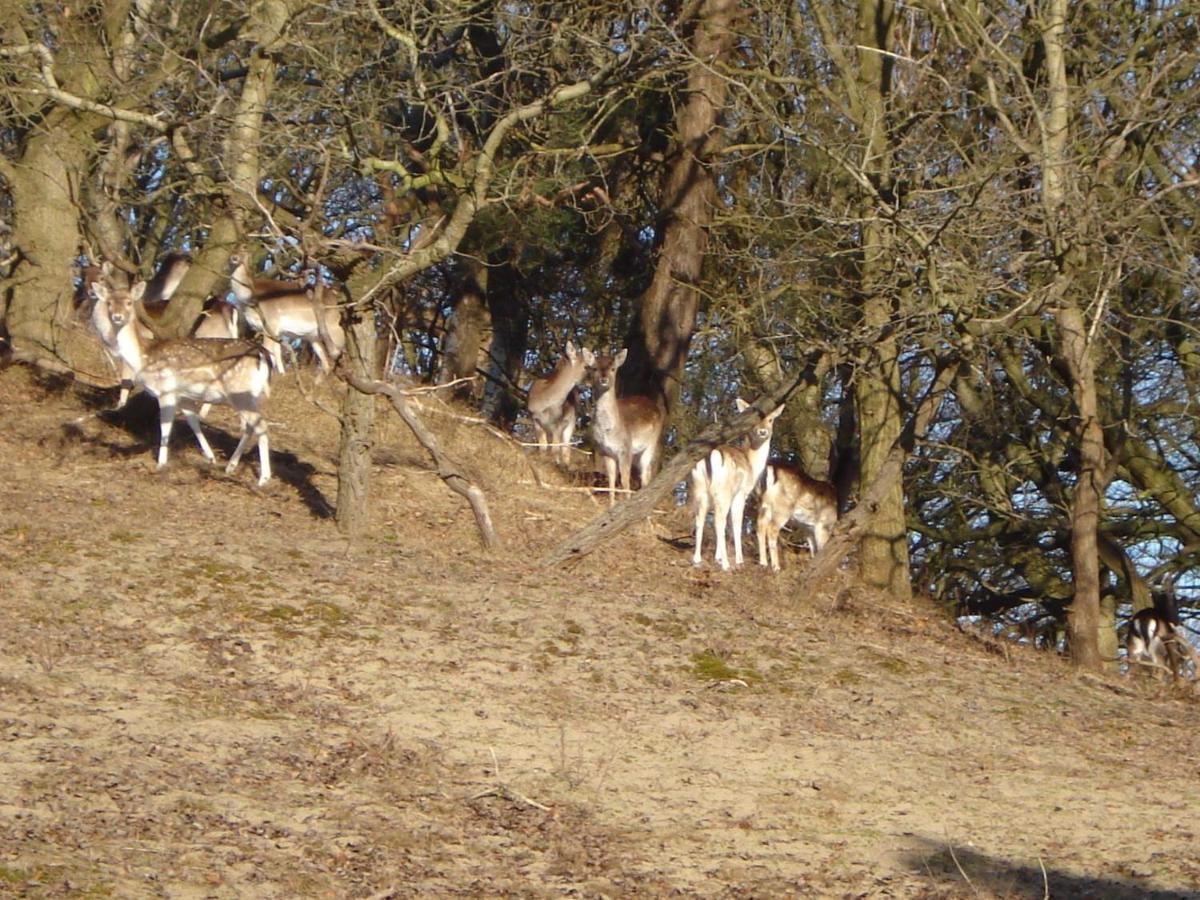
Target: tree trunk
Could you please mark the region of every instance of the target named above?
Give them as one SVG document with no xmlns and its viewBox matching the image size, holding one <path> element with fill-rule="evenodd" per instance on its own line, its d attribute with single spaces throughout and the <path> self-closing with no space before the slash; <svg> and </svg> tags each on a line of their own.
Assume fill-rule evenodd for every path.
<svg viewBox="0 0 1200 900">
<path fill-rule="evenodd" d="M 1064 358 L 1070 371 L 1072 392 L 1077 418 L 1076 432 L 1079 462 L 1070 511 L 1070 538 L 1074 594 L 1069 616 L 1071 654 L 1076 666 L 1091 670 L 1101 670 L 1102 662 L 1099 646 L 1100 622 L 1100 574 L 1098 534 L 1103 497 L 1108 483 L 1103 430 L 1099 422 L 1095 378 L 1091 349 L 1082 314 L 1074 305 L 1064 303 L 1056 314 Z"/>
<path fill-rule="evenodd" d="M 488 279 L 487 298 L 492 327 L 492 338 L 488 355 L 482 409 L 483 415 L 499 427 L 508 430 L 515 421 L 522 405 L 521 397 L 514 389 L 523 369 L 524 358 L 528 343 L 528 315 L 524 304 L 516 291 L 517 273 L 508 260 L 496 260 L 491 266 Z"/>
<path fill-rule="evenodd" d="M 905 516 L 903 480 L 898 478 L 880 483 L 878 479 L 901 432 L 899 346 L 889 327 L 894 315 L 889 285 L 895 241 L 890 224 L 881 216 L 880 199 L 872 192 L 864 195 L 861 202 L 862 229 L 860 287 L 863 300 L 862 318 L 870 333 L 879 336 L 858 371 L 855 383 L 855 410 L 858 428 L 860 468 L 860 489 L 879 483 L 887 485 L 862 533 L 859 560 L 862 581 L 901 599 L 911 599 L 908 538 Z M 860 102 L 860 122 L 868 136 L 865 171 L 875 184 L 887 184 L 890 177 L 890 140 L 886 126 L 893 63 L 886 54 L 890 49 L 894 12 L 892 0 L 860 0 L 858 9 Z"/>
<path fill-rule="evenodd" d="M 629 340 L 630 360 L 623 369 L 622 378 L 628 388 L 647 394 L 661 393 L 672 407 L 678 396 L 682 374 L 696 322 L 699 280 L 708 242 L 707 228 L 712 219 L 716 184 L 707 163 L 719 145 L 718 117 L 726 105 L 727 89 L 726 78 L 713 67 L 730 49 L 734 37 L 733 24 L 740 8 L 736 0 L 704 0 L 692 42 L 695 59 L 687 80 L 687 102 L 681 106 L 677 119 L 677 156 L 669 172 L 662 199 L 659 225 L 662 240 L 653 280 L 641 303 L 640 315 Z"/>
<path fill-rule="evenodd" d="M 7 327 L 15 352 L 29 359 L 72 364 L 74 355 L 64 340 L 73 309 L 75 256 L 78 251 L 81 231 L 80 210 L 75 200 L 88 159 L 82 135 L 88 125 L 72 112 L 51 112 L 43 132 L 30 140 L 19 164 L 6 171 L 13 202 L 15 238 L 32 268 L 19 270 L 20 277 L 15 279 L 7 312 Z"/>
<path fill-rule="evenodd" d="M 446 384 L 462 379 L 476 379 L 459 387 L 455 393 L 459 398 L 476 402 L 483 396 L 482 384 L 476 377 L 481 368 L 486 371 L 488 348 L 492 339 L 492 319 L 488 303 L 489 272 L 487 266 L 473 257 L 467 256 L 463 258 L 464 271 L 459 283 L 458 295 L 448 322 L 443 347 L 443 354 L 436 381 L 440 384 Z"/>
<path fill-rule="evenodd" d="M 352 537 L 364 530 L 369 516 L 371 460 L 375 414 L 375 396 L 349 387 L 343 403 L 339 454 L 336 522 L 340 532 Z M 340 364 L 347 366 L 357 379 L 367 383 L 375 378 L 377 337 L 373 313 L 362 314 L 356 309 L 352 308 L 346 311 L 351 320 L 345 324 L 346 347 Z"/>
</svg>

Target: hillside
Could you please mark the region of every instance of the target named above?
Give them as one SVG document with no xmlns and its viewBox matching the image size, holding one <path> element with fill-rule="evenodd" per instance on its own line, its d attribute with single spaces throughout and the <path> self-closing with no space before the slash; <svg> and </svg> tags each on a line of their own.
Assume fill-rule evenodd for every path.
<svg viewBox="0 0 1200 900">
<path fill-rule="evenodd" d="M 999 654 L 920 603 L 902 608 L 844 584 L 826 596 L 793 596 L 803 557 L 790 554 L 783 575 L 691 569 L 685 515 L 670 510 L 567 571 L 538 571 L 533 561 L 601 508 L 553 470 L 485 432 L 432 413 L 428 422 L 485 487 L 505 550 L 483 554 L 467 506 L 443 486 L 397 420 L 381 403 L 371 534 L 351 545 L 334 528 L 336 422 L 301 399 L 290 374 L 276 386 L 269 410 L 278 480 L 260 492 L 253 453 L 234 477 L 207 471 L 186 427 L 177 428 L 170 470 L 153 474 L 154 403 L 141 400 L 134 416 L 97 413 L 114 399 L 12 367 L 0 371 L 0 861 L 0 895 L 155 897 L 663 896 L 738 897 L 1200 897 L 1196 788 L 1200 767 L 1200 710 L 1194 693 L 1127 679 L 1079 679 L 1057 658 L 1020 649 Z M 220 457 L 232 450 L 231 415 L 218 411 L 209 430 Z M 336 407 L 335 388 L 322 384 L 317 395 Z"/>
</svg>

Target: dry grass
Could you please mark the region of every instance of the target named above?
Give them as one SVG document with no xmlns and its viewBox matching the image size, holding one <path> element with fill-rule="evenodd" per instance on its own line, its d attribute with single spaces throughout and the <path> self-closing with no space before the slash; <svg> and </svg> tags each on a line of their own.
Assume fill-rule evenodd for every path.
<svg viewBox="0 0 1200 900">
<path fill-rule="evenodd" d="M 845 579 L 825 597 L 795 597 L 800 555 L 781 576 L 691 569 L 686 513 L 671 508 L 566 571 L 539 571 L 532 562 L 604 506 L 579 488 L 587 472 L 567 476 L 433 396 L 420 399 L 441 442 L 485 487 L 505 550 L 484 555 L 466 505 L 444 487 L 396 417 L 381 403 L 370 530 L 347 542 L 329 519 L 336 496 L 337 420 L 306 401 L 290 375 L 276 386 L 269 410 L 278 482 L 260 491 L 247 467 L 231 478 L 207 470 L 184 428 L 165 474 L 152 473 L 153 403 L 116 417 L 99 411 L 113 400 L 14 368 L 0 372 L 0 445 L 7 470 L 0 494 L 0 896 L 693 896 L 1026 897 L 1175 897 L 1196 896 L 1194 788 L 1198 765 L 1196 697 L 1158 685 L 1079 680 L 1057 659 L 1021 650 L 1001 654 L 954 628 L 929 604 L 896 605 Z M 325 408 L 338 409 L 340 388 L 329 382 L 306 388 Z M 216 417 L 218 455 L 232 449 L 232 422 Z"/>
</svg>

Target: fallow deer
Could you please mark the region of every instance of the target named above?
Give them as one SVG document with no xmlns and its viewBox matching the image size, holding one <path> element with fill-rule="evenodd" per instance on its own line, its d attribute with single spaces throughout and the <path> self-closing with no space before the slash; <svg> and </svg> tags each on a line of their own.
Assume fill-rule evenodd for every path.
<svg viewBox="0 0 1200 900">
<path fill-rule="evenodd" d="M 578 384 L 583 379 L 586 369 L 595 363 L 594 353 L 587 349 L 578 349 L 568 340 L 564 356 L 558 362 L 550 375 L 535 380 L 529 390 L 527 404 L 540 448 L 544 451 L 553 445 L 563 467 L 569 464 L 570 446 L 577 420 Z"/>
<path fill-rule="evenodd" d="M 234 407 L 242 426 L 242 436 L 227 465 L 226 473 L 233 473 L 252 438 L 257 440 L 260 462 L 259 486 L 265 484 L 271 477 L 267 431 L 261 408 L 262 399 L 269 394 L 270 360 L 264 348 L 252 341 L 192 338 L 144 343 L 137 326 L 136 305 L 145 292 L 146 284 L 140 281 L 128 289 L 111 289 L 101 281 L 91 287 L 97 298 L 107 307 L 121 358 L 133 373 L 134 382 L 141 384 L 159 400 L 161 437 L 156 468 L 160 470 L 167 465 L 169 440 L 177 407 L 183 412 L 208 462 L 215 463 L 215 457 L 203 433 L 194 406 L 221 403 Z"/>
<path fill-rule="evenodd" d="M 636 460 L 640 484 L 644 486 L 650 479 L 666 420 L 666 410 L 660 402 L 644 395 L 618 396 L 618 370 L 627 358 L 627 349 L 622 349 L 614 356 L 605 355 L 595 356 L 593 370 L 594 411 L 593 434 L 597 454 L 603 458 L 607 477 L 610 506 L 614 504 L 619 473 L 621 487 L 631 491 L 631 470 Z"/>
<path fill-rule="evenodd" d="M 711 504 L 715 537 L 715 561 L 724 571 L 730 568 L 726 538 L 726 520 L 733 534 L 735 566 L 743 564 L 742 537 L 744 509 L 747 497 L 757 484 L 769 457 L 774 422 L 783 411 L 782 405 L 757 422 L 748 435 L 748 447 L 721 445 L 716 447 L 693 467 L 690 478 L 690 492 L 695 512 L 695 546 L 692 565 L 702 565 L 702 545 L 705 522 Z M 739 397 L 735 402 L 739 413 L 751 407 Z"/>
<path fill-rule="evenodd" d="M 122 359 L 117 344 L 117 333 L 111 321 L 107 302 L 93 290 L 89 291 L 95 299 L 92 309 L 92 322 L 106 350 L 117 365 L 120 376 L 120 393 L 115 409 L 120 410 L 127 404 L 132 384 L 133 372 Z M 159 314 L 178 286 L 190 264 L 184 256 L 170 253 L 161 263 L 156 274 L 144 292 L 143 306 L 150 315 Z M 103 285 L 108 293 L 118 288 L 111 262 L 104 261 L 90 283 Z M 135 325 L 143 341 L 148 342 L 154 339 L 153 331 L 138 319 Z"/>
<path fill-rule="evenodd" d="M 152 319 L 161 316 L 190 267 L 190 260 L 182 254 L 170 253 L 160 262 L 155 275 L 145 287 L 142 297 L 142 307 Z M 98 298 L 94 291 L 89 291 L 95 299 L 92 310 L 92 322 L 106 350 L 118 366 L 121 379 L 120 395 L 115 409 L 120 410 L 126 405 L 132 384 L 132 372 L 121 358 L 117 345 L 116 332 L 111 322 L 107 302 Z M 237 338 L 236 310 L 223 303 L 213 309 L 202 313 L 189 332 L 190 336 L 208 338 Z M 101 281 L 109 292 L 120 289 L 115 279 L 112 264 L 105 260 L 90 281 Z M 143 342 L 147 344 L 156 339 L 153 331 L 138 319 L 135 325 Z M 201 418 L 207 414 L 207 406 L 200 409 Z"/>
<path fill-rule="evenodd" d="M 299 339 L 311 347 L 324 373 L 328 374 L 345 348 L 345 338 L 337 306 L 326 302 L 326 297 L 332 292 L 320 285 L 316 291 L 323 313 L 323 323 L 330 345 L 326 348 L 312 298 L 302 284 L 252 277 L 244 257 L 234 254 L 230 259 L 231 270 L 230 287 L 249 328 L 264 334 L 264 344 L 271 353 L 277 371 L 284 372 L 281 342 L 285 339 Z"/>
<path fill-rule="evenodd" d="M 1135 664 L 1168 671 L 1174 681 L 1179 679 L 1186 658 L 1200 664 L 1196 651 L 1179 631 L 1177 598 L 1174 589 L 1174 578 L 1169 576 L 1164 582 L 1162 591 L 1153 593 L 1154 607 L 1142 609 L 1134 614 L 1129 621 L 1126 639 L 1126 651 L 1131 670 Z"/>
<path fill-rule="evenodd" d="M 760 566 L 769 566 L 774 571 L 780 571 L 778 542 L 780 531 L 791 522 L 811 528 L 811 549 L 814 556 L 825 545 L 838 518 L 837 492 L 832 484 L 812 478 L 796 467 L 772 463 L 767 466 L 765 474 L 765 490 L 760 500 L 757 523 L 757 535 Z"/>
</svg>

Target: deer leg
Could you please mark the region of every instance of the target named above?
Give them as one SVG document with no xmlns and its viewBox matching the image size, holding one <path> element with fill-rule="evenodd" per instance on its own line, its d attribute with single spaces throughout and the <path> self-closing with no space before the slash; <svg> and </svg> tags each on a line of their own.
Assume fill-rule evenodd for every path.
<svg viewBox="0 0 1200 900">
<path fill-rule="evenodd" d="M 610 456 L 604 456 L 604 460 L 609 490 L 609 504 L 611 508 L 615 503 L 615 495 L 618 471 L 618 461 L 614 458 Z"/>
<path fill-rule="evenodd" d="M 263 345 L 267 350 L 270 355 L 272 361 L 272 365 L 275 371 L 282 374 L 286 371 L 284 365 L 283 355 L 280 343 L 277 339 L 268 335 L 263 331 Z"/>
<path fill-rule="evenodd" d="M 733 496 L 730 511 L 730 523 L 733 534 L 733 540 L 735 552 L 734 557 L 735 566 L 741 567 L 744 561 L 743 557 L 742 538 L 744 511 L 746 497 L 744 493 Z"/>
<path fill-rule="evenodd" d="M 695 535 L 693 561 L 693 565 L 699 568 L 702 564 L 702 545 L 705 522 L 709 507 L 709 497 L 707 488 L 699 479 L 693 478 L 691 488 L 695 506 Z"/>
<path fill-rule="evenodd" d="M 184 416 L 195 436 L 203 454 L 207 461 L 211 464 L 216 462 L 213 452 L 200 426 L 200 420 L 196 412 L 189 410 L 184 410 Z"/>
<path fill-rule="evenodd" d="M 730 569 L 726 538 L 726 527 L 730 509 L 730 498 L 723 498 L 718 492 L 714 492 L 713 503 L 713 520 L 715 536 L 715 560 L 722 570 Z"/>
<path fill-rule="evenodd" d="M 176 405 L 174 399 L 168 400 L 159 397 L 160 441 L 156 467 L 156 471 L 166 467 L 168 458 L 168 447 L 176 410 Z"/>
<path fill-rule="evenodd" d="M 558 439 L 560 460 L 564 468 L 569 467 L 570 463 L 570 447 L 575 427 L 575 423 L 572 419 L 564 424 L 561 434 Z"/>
</svg>

